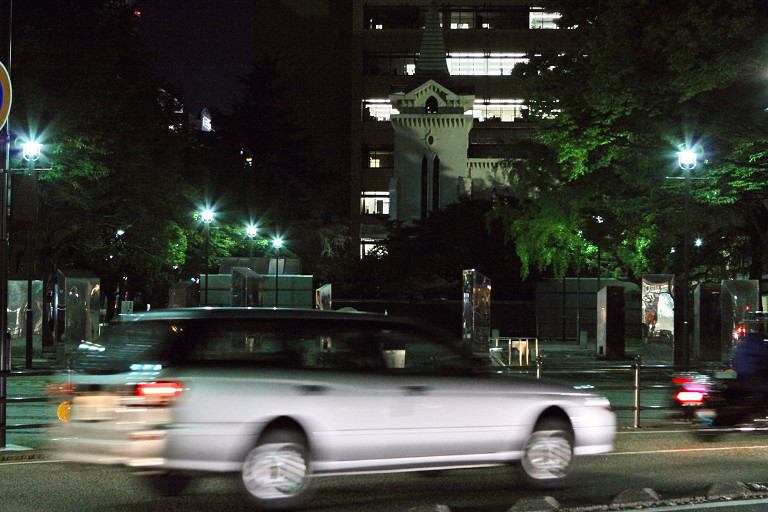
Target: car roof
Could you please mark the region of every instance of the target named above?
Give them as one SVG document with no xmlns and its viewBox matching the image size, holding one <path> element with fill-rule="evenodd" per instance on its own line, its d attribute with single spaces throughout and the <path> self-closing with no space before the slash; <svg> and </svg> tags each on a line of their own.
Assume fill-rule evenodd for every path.
<svg viewBox="0 0 768 512">
<path fill-rule="evenodd" d="M 112 321 L 118 323 L 148 321 L 210 320 L 222 319 L 227 320 L 304 320 L 327 321 L 342 321 L 349 324 L 374 322 L 379 323 L 406 324 L 423 328 L 427 326 L 406 317 L 400 317 L 377 313 L 347 311 L 288 308 L 225 307 L 199 307 L 195 308 L 177 308 L 119 315 Z"/>
</svg>

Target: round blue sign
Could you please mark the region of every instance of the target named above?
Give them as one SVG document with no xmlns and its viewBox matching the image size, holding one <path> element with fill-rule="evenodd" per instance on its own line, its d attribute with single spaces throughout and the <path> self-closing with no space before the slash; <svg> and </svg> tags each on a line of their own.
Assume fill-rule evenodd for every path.
<svg viewBox="0 0 768 512">
<path fill-rule="evenodd" d="M 12 95 L 12 91 L 10 79 L 10 75 L 2 63 L 0 63 L 0 128 L 2 128 L 7 120 L 11 105 Z"/>
</svg>

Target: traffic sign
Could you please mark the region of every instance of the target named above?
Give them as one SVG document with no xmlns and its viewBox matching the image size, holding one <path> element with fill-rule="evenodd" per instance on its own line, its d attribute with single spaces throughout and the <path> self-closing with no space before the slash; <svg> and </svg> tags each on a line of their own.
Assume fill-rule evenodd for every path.
<svg viewBox="0 0 768 512">
<path fill-rule="evenodd" d="M 10 75 L 2 63 L 0 63 L 0 128 L 3 127 L 8 118 L 12 99 L 12 91 L 10 79 Z"/>
</svg>

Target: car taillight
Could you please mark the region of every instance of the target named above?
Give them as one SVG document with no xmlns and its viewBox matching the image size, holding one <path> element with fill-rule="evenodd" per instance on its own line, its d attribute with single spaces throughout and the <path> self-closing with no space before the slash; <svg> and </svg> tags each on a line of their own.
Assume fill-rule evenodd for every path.
<svg viewBox="0 0 768 512">
<path fill-rule="evenodd" d="M 46 393 L 50 396 L 72 395 L 74 391 L 74 385 L 71 383 L 51 383 L 46 386 Z"/>
<path fill-rule="evenodd" d="M 694 380 L 690 377 L 684 376 L 677 376 L 673 377 L 673 383 L 676 384 L 686 384 L 694 382 L 692 381 Z"/>
<path fill-rule="evenodd" d="M 702 403 L 706 395 L 703 393 L 698 391 L 682 390 L 676 394 L 676 398 L 680 403 L 685 404 L 698 404 Z"/>
<path fill-rule="evenodd" d="M 161 405 L 166 403 L 171 399 L 180 395 L 183 390 L 183 386 L 176 382 L 155 382 L 139 384 L 136 389 L 136 396 L 146 399 L 150 403 Z"/>
</svg>

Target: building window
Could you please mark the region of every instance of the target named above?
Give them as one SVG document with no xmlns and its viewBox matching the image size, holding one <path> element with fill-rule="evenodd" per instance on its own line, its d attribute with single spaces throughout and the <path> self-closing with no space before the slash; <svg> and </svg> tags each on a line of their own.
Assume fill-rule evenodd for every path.
<svg viewBox="0 0 768 512">
<path fill-rule="evenodd" d="M 426 101 L 425 106 L 425 112 L 428 114 L 438 114 L 438 101 L 434 96 L 430 96 Z"/>
<path fill-rule="evenodd" d="M 381 244 L 385 241 L 383 239 L 367 238 L 364 237 L 360 239 L 360 256 L 361 258 L 366 255 L 372 254 L 379 245 L 379 251 L 381 251 L 383 247 Z"/>
<path fill-rule="evenodd" d="M 558 21 L 561 16 L 559 13 L 553 12 L 546 12 L 542 7 L 532 7 L 529 16 L 529 29 L 558 29 Z"/>
<path fill-rule="evenodd" d="M 366 29 L 380 30 L 385 29 L 420 29 L 420 8 L 416 6 L 365 6 L 363 11 L 364 27 Z"/>
<path fill-rule="evenodd" d="M 364 56 L 363 61 L 363 73 L 366 75 L 413 75 L 415 71 L 416 54 L 400 55 L 373 55 L 369 54 Z"/>
<path fill-rule="evenodd" d="M 390 204 L 389 192 L 367 191 L 363 191 L 361 194 L 361 214 L 378 215 L 388 215 Z"/>
<path fill-rule="evenodd" d="M 365 99 L 363 102 L 363 120 L 388 121 L 390 120 L 391 115 L 400 113 L 393 107 L 388 99 Z"/>
<path fill-rule="evenodd" d="M 367 167 L 372 169 L 377 168 L 386 168 L 390 169 L 394 167 L 394 150 L 386 150 L 372 149 L 366 151 Z"/>
<path fill-rule="evenodd" d="M 448 54 L 446 62 L 451 75 L 480 76 L 492 76 L 507 75 L 511 74 L 514 67 L 519 64 L 527 63 L 530 60 L 522 53 L 514 53 L 510 54 L 502 53 L 468 53 L 464 54 Z"/>
<path fill-rule="evenodd" d="M 472 112 L 472 116 L 480 121 L 496 121 L 509 122 L 522 118 L 522 108 L 524 104 L 524 99 L 489 99 L 491 100 L 476 99 L 473 106 Z"/>
</svg>

